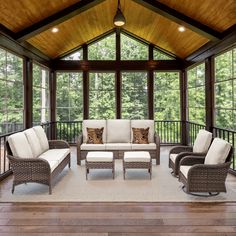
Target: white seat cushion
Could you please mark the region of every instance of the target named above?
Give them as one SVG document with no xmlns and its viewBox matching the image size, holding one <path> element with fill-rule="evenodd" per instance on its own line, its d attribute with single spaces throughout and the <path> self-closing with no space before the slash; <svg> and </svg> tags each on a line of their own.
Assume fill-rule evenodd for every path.
<svg viewBox="0 0 236 236">
<path fill-rule="evenodd" d="M 107 129 L 106 120 L 83 120 L 82 129 L 83 139 L 83 143 L 86 143 L 87 141 L 87 128 L 99 128 L 99 129 L 103 127 L 104 128 L 103 131 L 102 139 L 103 143 L 106 143 L 107 141 L 106 137 L 107 135 Z"/>
<path fill-rule="evenodd" d="M 80 149 L 85 151 L 94 150 L 105 150 L 106 148 L 105 144 L 89 144 L 83 143 L 80 147 Z"/>
<path fill-rule="evenodd" d="M 37 126 L 33 127 L 33 128 L 36 134 L 37 135 L 41 145 L 42 151 L 43 152 L 47 151 L 49 149 L 49 145 L 48 140 L 46 134 L 44 130 L 41 126 Z"/>
<path fill-rule="evenodd" d="M 129 143 L 107 143 L 106 146 L 106 150 L 131 150 L 131 144 Z"/>
<path fill-rule="evenodd" d="M 177 154 L 172 153 L 171 155 L 170 153 L 170 158 L 173 163 L 175 163 L 176 157 L 179 155 Z"/>
<path fill-rule="evenodd" d="M 148 139 L 149 143 L 154 143 L 154 136 L 155 132 L 154 127 L 154 120 L 131 120 L 131 138 L 130 142 L 133 142 L 133 135 L 132 128 L 147 128 L 149 127 Z"/>
<path fill-rule="evenodd" d="M 138 151 L 136 152 L 125 152 L 124 155 L 124 161 L 127 162 L 150 162 L 151 158 L 149 152 L 144 152 Z"/>
<path fill-rule="evenodd" d="M 8 139 L 9 145 L 13 154 L 13 156 L 16 156 L 22 158 L 33 158 L 34 156 L 29 143 L 24 133 L 23 132 L 19 132 L 9 136 Z"/>
<path fill-rule="evenodd" d="M 206 153 L 208 150 L 211 143 L 212 137 L 212 133 L 209 132 L 205 130 L 199 130 L 199 132 L 194 143 L 193 148 L 193 152 L 199 152 Z"/>
<path fill-rule="evenodd" d="M 111 152 L 88 152 L 87 157 L 86 155 L 86 160 L 89 162 L 112 162 L 113 160 L 113 153 Z"/>
<path fill-rule="evenodd" d="M 43 149 L 42 148 L 38 137 L 33 128 L 32 128 L 25 130 L 23 133 L 25 134 L 31 148 L 31 150 L 33 154 L 34 157 L 38 157 L 39 155 L 43 153 Z"/>
<path fill-rule="evenodd" d="M 147 144 L 131 144 L 132 148 L 132 150 L 155 150 L 156 148 L 156 144 L 154 143 L 151 143 Z"/>
<path fill-rule="evenodd" d="M 116 119 L 118 120 L 107 120 L 107 143 L 130 143 L 130 124 L 130 120 L 122 120 Z"/>
<path fill-rule="evenodd" d="M 57 161 L 53 161 L 52 160 L 48 161 L 48 162 L 50 166 L 51 171 L 52 173 L 59 164 L 59 162 Z"/>
<path fill-rule="evenodd" d="M 66 156 L 70 153 L 70 149 L 68 148 L 64 149 L 51 149 L 45 152 L 38 157 L 45 160 L 50 161 L 58 161 L 60 163 L 63 161 Z"/>
<path fill-rule="evenodd" d="M 215 138 L 212 143 L 210 148 L 205 158 L 205 164 L 220 164 L 225 163 L 227 157 L 230 151 L 231 147 L 231 145 L 226 141 L 219 138 Z"/>
<path fill-rule="evenodd" d="M 180 166 L 180 172 L 182 172 L 182 173 L 185 177 L 187 180 L 188 174 L 189 169 L 193 166 Z"/>
</svg>

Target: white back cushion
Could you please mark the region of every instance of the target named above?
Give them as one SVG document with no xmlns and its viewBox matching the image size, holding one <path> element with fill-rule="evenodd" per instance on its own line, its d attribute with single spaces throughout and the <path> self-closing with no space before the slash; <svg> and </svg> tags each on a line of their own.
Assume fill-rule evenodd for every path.
<svg viewBox="0 0 236 236">
<path fill-rule="evenodd" d="M 114 119 L 116 120 L 107 120 L 107 143 L 130 143 L 131 137 L 130 133 L 131 134 L 130 130 L 131 128 L 130 124 L 131 124 L 130 120 Z"/>
<path fill-rule="evenodd" d="M 103 135 L 102 137 L 103 143 L 107 143 L 106 142 L 107 129 L 106 120 L 83 120 L 82 130 L 83 136 L 83 143 L 86 143 L 87 141 L 87 128 L 97 128 L 101 129 L 100 128 L 104 127 L 103 131 Z"/>
<path fill-rule="evenodd" d="M 44 152 L 48 150 L 49 150 L 49 145 L 47 137 L 45 131 L 44 133 L 44 129 L 40 126 L 37 126 L 33 127 L 33 128 L 38 138 L 41 145 L 41 149 L 43 153 Z"/>
<path fill-rule="evenodd" d="M 206 153 L 208 150 L 211 143 L 212 137 L 212 133 L 209 132 L 205 130 L 199 130 L 199 132 L 194 143 L 193 148 L 193 152 L 201 152 Z"/>
<path fill-rule="evenodd" d="M 31 150 L 31 148 L 27 139 L 24 133 L 22 132 L 18 132 L 20 133 L 16 133 L 8 137 L 8 142 L 10 147 L 14 157 L 15 156 L 22 158 L 33 158 L 33 154 Z"/>
<path fill-rule="evenodd" d="M 39 155 L 43 153 L 42 147 L 41 146 L 40 141 L 33 128 L 29 128 L 31 129 L 28 129 L 23 132 L 25 135 L 31 148 L 31 150 L 33 154 L 34 157 L 38 157 Z"/>
<path fill-rule="evenodd" d="M 219 138 L 215 138 L 212 143 L 210 148 L 205 158 L 205 164 L 220 164 L 225 163 L 225 161 L 230 151 L 231 147 L 231 145 L 226 141 Z"/>
<path fill-rule="evenodd" d="M 147 128 L 149 127 L 148 139 L 149 143 L 154 143 L 154 132 L 155 134 L 154 127 L 154 120 L 131 120 L 131 142 L 133 142 L 133 135 L 132 128 Z"/>
</svg>

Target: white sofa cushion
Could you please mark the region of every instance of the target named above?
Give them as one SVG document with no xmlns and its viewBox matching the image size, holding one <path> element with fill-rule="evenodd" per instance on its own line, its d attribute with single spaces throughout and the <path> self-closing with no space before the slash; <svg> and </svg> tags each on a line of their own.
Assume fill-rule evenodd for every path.
<svg viewBox="0 0 236 236">
<path fill-rule="evenodd" d="M 193 166 L 182 166 L 184 165 L 180 166 L 180 172 L 182 172 L 182 173 L 185 177 L 187 180 L 189 169 Z"/>
<path fill-rule="evenodd" d="M 66 156 L 70 153 L 70 149 L 68 148 L 64 148 L 66 149 L 51 149 L 43 153 L 38 157 L 45 160 L 50 161 L 58 161 L 58 164 L 62 162 Z"/>
<path fill-rule="evenodd" d="M 131 127 L 130 124 L 130 120 L 126 120 L 118 119 L 116 120 L 107 120 L 107 143 L 130 143 L 131 138 L 130 137 L 130 131 Z"/>
<path fill-rule="evenodd" d="M 107 143 L 106 146 L 106 150 L 131 150 L 131 144 L 129 143 Z"/>
<path fill-rule="evenodd" d="M 154 120 L 131 120 L 131 138 L 130 142 L 133 142 L 133 135 L 132 128 L 147 128 L 149 127 L 148 139 L 149 143 L 154 143 L 154 133 L 155 135 L 154 126 Z"/>
<path fill-rule="evenodd" d="M 99 129 L 103 127 L 104 127 L 103 132 L 103 137 L 102 135 L 103 143 L 106 143 L 107 139 L 106 140 L 107 130 L 106 120 L 83 120 L 82 129 L 83 139 L 83 143 L 86 143 L 87 141 L 87 128 L 99 128 Z"/>
<path fill-rule="evenodd" d="M 151 143 L 147 144 L 131 144 L 131 149 L 134 150 L 155 150 L 156 148 L 156 144 L 154 143 Z"/>
<path fill-rule="evenodd" d="M 111 152 L 88 152 L 87 157 L 86 155 L 86 160 L 89 162 L 112 162 L 113 160 L 113 153 Z"/>
<path fill-rule="evenodd" d="M 193 152 L 199 152 L 206 153 L 208 150 L 211 143 L 212 137 L 212 133 L 209 132 L 205 130 L 199 130 L 199 132 L 194 143 L 193 148 Z"/>
<path fill-rule="evenodd" d="M 149 153 L 149 152 L 142 151 L 138 151 L 134 152 L 130 151 L 132 152 L 125 152 L 124 155 L 124 161 L 127 162 L 150 162 L 151 158 L 150 154 Z"/>
<path fill-rule="evenodd" d="M 50 166 L 51 174 L 53 172 L 55 168 L 59 165 L 59 161 L 55 161 L 52 160 L 48 161 L 48 162 Z"/>
<path fill-rule="evenodd" d="M 80 147 L 80 149 L 85 151 L 94 150 L 94 151 L 97 150 L 105 150 L 105 144 L 89 144 L 83 143 Z"/>
<path fill-rule="evenodd" d="M 176 158 L 178 155 L 179 154 L 172 153 L 171 155 L 170 153 L 170 158 L 173 163 L 175 163 Z"/>
<path fill-rule="evenodd" d="M 33 127 L 33 128 L 36 134 L 37 135 L 40 142 L 41 148 L 42 148 L 42 152 L 44 152 L 48 150 L 49 150 L 49 145 L 48 140 L 46 134 L 44 130 L 41 126 L 37 126 Z"/>
<path fill-rule="evenodd" d="M 38 137 L 35 132 L 33 128 L 29 128 L 31 129 L 28 129 L 23 132 L 25 135 L 28 141 L 31 148 L 32 154 L 33 152 L 33 157 L 37 157 L 44 152 L 43 151 L 43 150 L 40 144 L 39 138 Z"/>
<path fill-rule="evenodd" d="M 19 132 L 9 136 L 8 139 L 9 145 L 13 154 L 13 156 L 16 156 L 22 158 L 33 158 L 33 156 L 34 156 L 29 143 L 24 133 L 23 132 Z"/>
<path fill-rule="evenodd" d="M 231 146 L 228 142 L 224 140 L 219 138 L 215 138 L 212 143 L 210 148 L 206 155 L 204 163 L 207 164 L 220 164 L 225 163 L 227 157 L 230 151 L 231 147 Z"/>
</svg>

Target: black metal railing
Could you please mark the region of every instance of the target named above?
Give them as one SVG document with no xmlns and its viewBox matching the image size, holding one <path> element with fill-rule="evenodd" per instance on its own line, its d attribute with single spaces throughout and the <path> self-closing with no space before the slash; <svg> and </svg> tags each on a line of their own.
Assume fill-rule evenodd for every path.
<svg viewBox="0 0 236 236">
<path fill-rule="evenodd" d="M 180 144 L 181 142 L 181 121 L 155 121 L 155 132 L 159 135 L 161 140 L 161 144 Z"/>
</svg>

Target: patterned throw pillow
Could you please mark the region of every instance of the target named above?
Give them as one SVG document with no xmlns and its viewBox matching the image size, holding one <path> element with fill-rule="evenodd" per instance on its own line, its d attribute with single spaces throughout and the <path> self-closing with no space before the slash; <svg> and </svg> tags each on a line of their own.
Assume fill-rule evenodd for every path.
<svg viewBox="0 0 236 236">
<path fill-rule="evenodd" d="M 87 128 L 87 144 L 103 144 L 102 136 L 103 134 L 104 127 L 100 128 Z"/>
<path fill-rule="evenodd" d="M 148 140 L 149 126 L 148 128 L 144 129 L 146 128 L 132 128 L 133 134 L 133 143 L 138 144 L 149 144 Z"/>
</svg>

